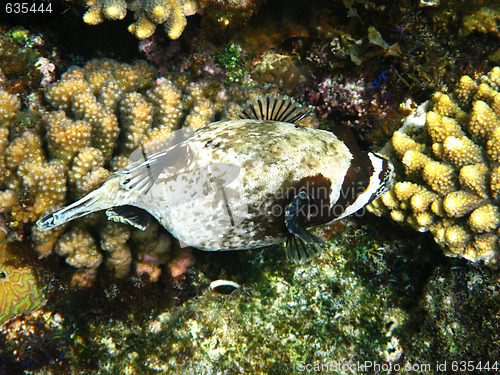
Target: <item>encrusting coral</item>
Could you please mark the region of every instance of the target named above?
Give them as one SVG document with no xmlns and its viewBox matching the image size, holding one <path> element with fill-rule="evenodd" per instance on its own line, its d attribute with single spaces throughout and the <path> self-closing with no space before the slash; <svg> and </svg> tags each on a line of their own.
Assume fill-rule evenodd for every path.
<svg viewBox="0 0 500 375">
<path fill-rule="evenodd" d="M 57 81 L 46 88 L 45 95 L 51 107 L 41 114 L 40 122 L 33 126 L 25 126 L 21 133 L 11 120 L 16 116 L 21 118 L 26 113 L 19 110 L 16 97 L 0 90 L 0 114 L 4 114 L 0 134 L 0 210 L 10 228 L 22 228 L 24 224 L 32 224 L 39 218 L 95 190 L 115 172 L 127 166 L 132 152 L 144 142 L 153 148 L 164 144 L 165 136 L 182 127 L 198 128 L 210 122 L 224 118 L 237 118 L 240 105 L 250 98 L 261 95 L 262 91 L 234 86 L 228 88 L 216 80 L 190 82 L 186 74 L 171 74 L 155 79 L 153 68 L 142 62 L 129 65 L 105 59 L 89 61 L 84 67 L 72 67 Z M 54 253 L 65 257 L 67 263 L 79 269 L 72 282 L 79 285 L 90 285 L 94 279 L 103 260 L 115 276 L 120 277 L 128 273 L 134 259 L 136 273 L 147 274 L 155 281 L 161 272 L 159 266 L 170 261 L 170 238 L 153 224 L 145 233 L 120 223 L 108 222 L 103 214 L 96 214 L 43 233 L 32 225 L 31 238 L 37 252 L 42 258 Z M 301 123 L 317 127 L 317 120 L 310 115 Z"/>
<path fill-rule="evenodd" d="M 369 210 L 379 215 L 387 212 L 396 222 L 405 222 L 421 231 L 429 230 L 448 256 L 462 257 L 474 262 L 481 261 L 494 265 L 499 261 L 500 212 L 500 67 L 495 67 L 477 82 L 468 76 L 462 77 L 454 92 L 449 94 L 438 92 L 433 95 L 432 109 L 425 114 L 426 118 L 423 132 L 408 127 L 404 130 L 395 132 L 392 138 L 392 145 L 406 177 L 401 173 L 393 189 L 371 204 Z"/>
<path fill-rule="evenodd" d="M 113 20 L 122 20 L 126 15 L 127 9 L 133 11 L 136 22 L 130 25 L 128 30 L 139 39 L 144 39 L 149 37 L 154 33 L 157 26 L 163 24 L 167 35 L 172 39 L 176 39 L 180 37 L 187 23 L 186 16 L 194 14 L 199 7 L 196 0 L 87 0 L 87 3 L 90 7 L 83 17 L 84 22 L 91 25 L 95 25 L 102 22 L 106 19 Z"/>
</svg>

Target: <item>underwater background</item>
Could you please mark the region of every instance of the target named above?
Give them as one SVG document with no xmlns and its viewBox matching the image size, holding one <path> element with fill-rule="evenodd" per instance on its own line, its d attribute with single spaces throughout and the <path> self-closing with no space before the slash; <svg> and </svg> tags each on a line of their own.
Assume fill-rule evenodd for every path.
<svg viewBox="0 0 500 375">
<path fill-rule="evenodd" d="M 500 282 L 498 241 L 500 221 L 500 9 L 499 1 L 404 0 L 400 1 L 326 0 L 30 0 L 1 2 L 0 19 L 0 374 L 482 374 L 500 372 Z M 329 244 L 318 256 L 298 265 L 286 259 L 283 244 L 250 251 L 206 252 L 182 246 L 156 223 L 143 232 L 126 225 L 108 221 L 101 212 L 44 233 L 36 230 L 35 221 L 96 189 L 114 172 L 126 166 L 131 152 L 144 143 L 188 125 L 197 128 L 225 117 L 246 101 L 266 93 L 284 94 L 313 107 L 317 120 L 308 126 L 329 130 L 336 126 L 350 127 L 362 149 L 385 154 L 396 165 L 396 186 L 360 214 L 313 230 Z M 226 289 L 209 287 L 215 280 L 231 280 Z"/>
</svg>

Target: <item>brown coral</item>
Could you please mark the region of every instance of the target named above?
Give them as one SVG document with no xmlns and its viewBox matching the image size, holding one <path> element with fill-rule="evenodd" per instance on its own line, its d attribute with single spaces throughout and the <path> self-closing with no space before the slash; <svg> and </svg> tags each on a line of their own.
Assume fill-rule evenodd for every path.
<svg viewBox="0 0 500 375">
<path fill-rule="evenodd" d="M 500 118 L 497 105 L 500 99 L 500 68 L 496 67 L 477 82 L 466 76 L 462 77 L 453 94 L 436 93 L 433 98 L 433 106 L 427 113 L 423 136 L 417 131 L 411 135 L 395 131 L 391 141 L 397 156 L 405 167 L 405 176 L 400 176 L 393 189 L 372 204 L 369 209 L 379 215 L 386 212 L 396 221 L 406 223 L 420 230 L 429 230 L 434 236 L 436 242 L 444 248 L 447 255 L 463 257 L 472 261 L 482 261 L 493 264 L 500 258 L 499 245 L 500 208 L 498 202 L 500 194 Z"/>
</svg>

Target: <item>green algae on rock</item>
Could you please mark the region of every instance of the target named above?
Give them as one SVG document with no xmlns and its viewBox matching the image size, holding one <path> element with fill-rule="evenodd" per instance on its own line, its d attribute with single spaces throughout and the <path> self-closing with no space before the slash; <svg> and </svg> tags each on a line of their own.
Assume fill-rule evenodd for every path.
<svg viewBox="0 0 500 375">
<path fill-rule="evenodd" d="M 205 292 L 179 306 L 160 310 L 157 315 L 136 323 L 132 320 L 119 321 L 112 319 L 88 323 L 79 333 L 86 352 L 100 351 L 100 355 L 92 359 L 102 374 L 126 373 L 139 374 L 155 371 L 189 374 L 208 374 L 223 371 L 270 374 L 296 373 L 299 362 L 308 363 L 336 358 L 339 363 L 352 359 L 380 361 L 394 361 L 401 358 L 401 348 L 391 359 L 388 343 L 398 341 L 401 329 L 407 319 L 407 313 L 395 304 L 390 288 L 373 288 L 347 265 L 346 256 L 352 255 L 352 245 L 339 249 L 332 247 L 311 263 L 294 268 L 281 266 L 284 258 L 277 253 L 268 257 L 256 253 L 245 253 L 240 260 L 232 260 L 239 270 L 235 276 L 243 288 L 228 296 L 215 295 L 208 290 L 210 281 L 198 268 L 192 279 Z M 215 265 L 215 257 L 206 268 Z"/>
<path fill-rule="evenodd" d="M 408 350 L 423 363 L 442 362 L 445 358 L 449 361 L 460 361 L 464 358 L 473 359 L 477 364 L 482 363 L 484 367 L 478 366 L 477 373 L 493 373 L 498 371 L 499 362 L 491 361 L 488 370 L 486 362 L 493 358 L 498 359 L 498 348 L 494 343 L 500 341 L 500 322 L 497 318 L 500 304 L 499 271 L 486 268 L 471 267 L 458 265 L 454 267 L 439 267 L 430 275 L 417 307 L 414 312 L 420 328 L 407 343 Z"/>
</svg>

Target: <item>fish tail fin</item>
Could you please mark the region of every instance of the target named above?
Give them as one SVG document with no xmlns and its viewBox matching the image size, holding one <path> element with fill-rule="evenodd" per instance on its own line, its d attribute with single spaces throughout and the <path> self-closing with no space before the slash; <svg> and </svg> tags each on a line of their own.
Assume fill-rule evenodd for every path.
<svg viewBox="0 0 500 375">
<path fill-rule="evenodd" d="M 38 220 L 36 224 L 39 230 L 46 231 L 65 223 L 103 209 L 108 208 L 104 206 L 99 193 L 100 189 L 98 189 L 93 191 L 84 197 L 68 206 L 60 209 Z"/>
</svg>

